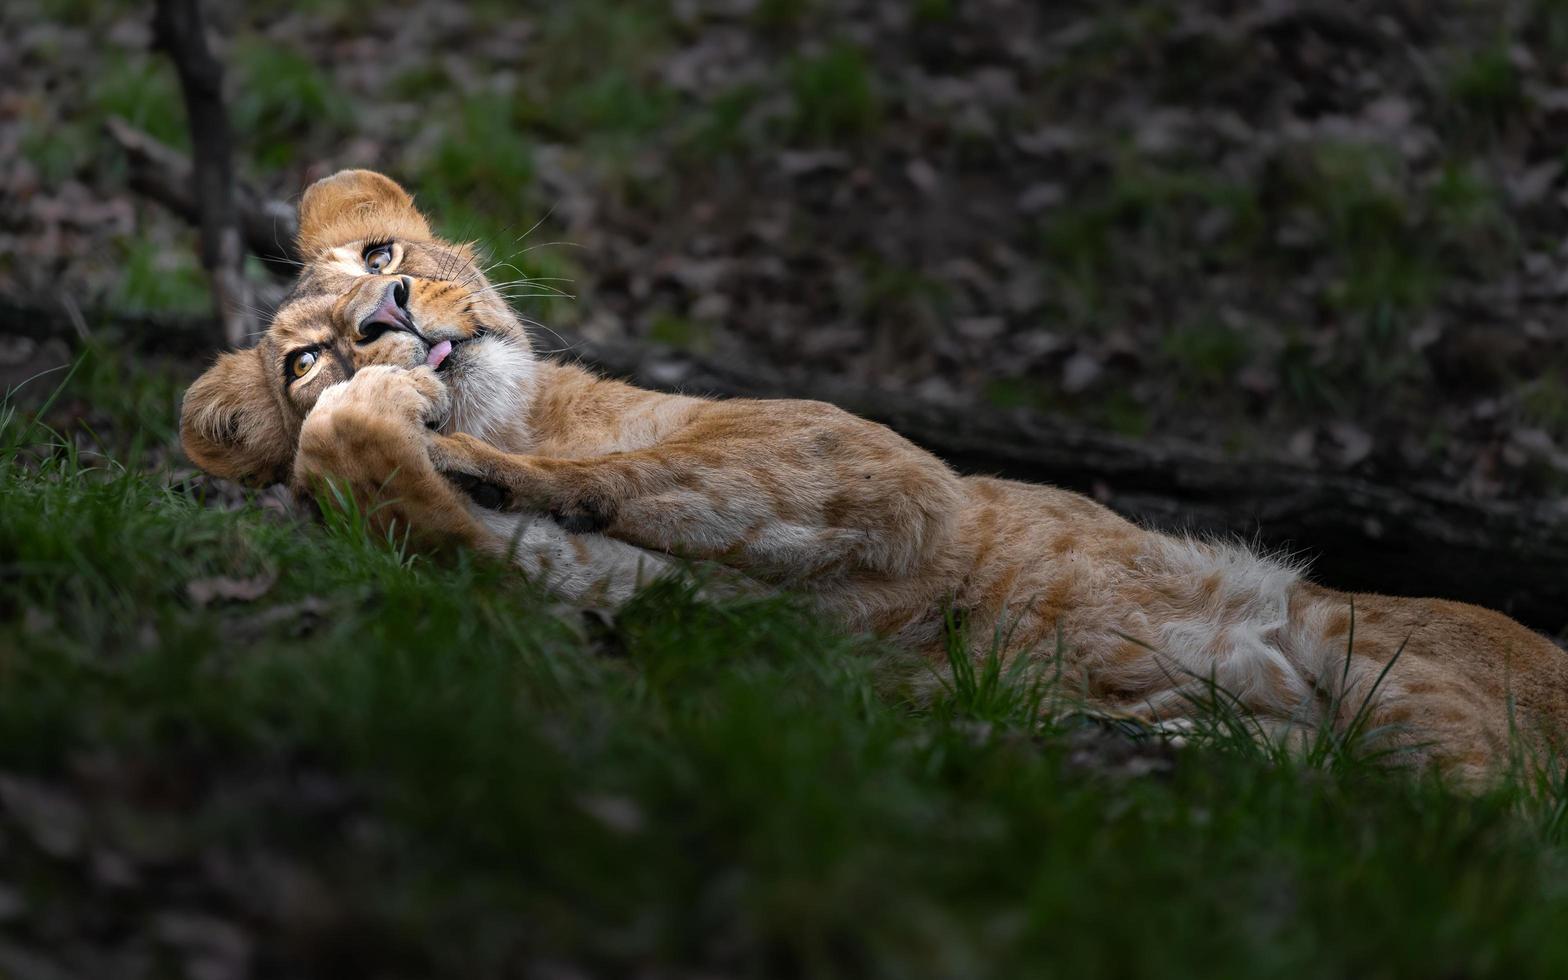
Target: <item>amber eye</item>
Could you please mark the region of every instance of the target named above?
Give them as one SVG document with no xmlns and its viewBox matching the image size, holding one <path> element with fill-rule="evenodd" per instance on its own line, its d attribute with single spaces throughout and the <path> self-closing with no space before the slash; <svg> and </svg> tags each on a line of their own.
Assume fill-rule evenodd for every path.
<svg viewBox="0 0 1568 980">
<path fill-rule="evenodd" d="M 289 360 L 287 372 L 291 380 L 300 378 L 308 374 L 318 358 L 318 354 L 310 349 L 294 353 Z"/>
<path fill-rule="evenodd" d="M 364 259 L 367 271 L 373 274 L 381 274 L 393 261 L 393 247 L 389 244 L 368 248 L 364 254 Z"/>
</svg>

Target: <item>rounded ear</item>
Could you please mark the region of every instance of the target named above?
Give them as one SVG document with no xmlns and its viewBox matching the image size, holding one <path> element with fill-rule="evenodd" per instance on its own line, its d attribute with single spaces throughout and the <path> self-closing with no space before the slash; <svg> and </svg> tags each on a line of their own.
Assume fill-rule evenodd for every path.
<svg viewBox="0 0 1568 980">
<path fill-rule="evenodd" d="M 382 174 L 367 170 L 344 170 L 317 181 L 307 188 L 300 203 L 298 245 L 300 253 L 307 261 L 334 247 L 357 241 L 422 240 L 432 237 L 429 226 L 413 205 L 413 198 L 394 181 Z"/>
<path fill-rule="evenodd" d="M 222 354 L 216 363 L 187 390 L 183 400 L 180 428 L 181 444 L 187 456 L 205 472 L 257 488 L 287 480 L 294 455 L 294 438 L 268 386 L 266 366 L 261 348 L 251 348 Z"/>
</svg>

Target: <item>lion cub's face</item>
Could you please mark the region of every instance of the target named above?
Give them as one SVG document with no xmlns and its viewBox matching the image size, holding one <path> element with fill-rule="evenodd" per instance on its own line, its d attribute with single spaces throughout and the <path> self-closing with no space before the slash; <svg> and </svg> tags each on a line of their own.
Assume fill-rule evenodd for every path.
<svg viewBox="0 0 1568 980">
<path fill-rule="evenodd" d="M 482 273 L 470 248 L 437 240 L 405 191 L 387 177 L 368 171 L 344 171 L 310 186 L 300 204 L 299 250 L 304 260 L 298 281 L 256 348 L 227 353 L 187 391 L 182 415 L 181 440 L 188 455 L 206 471 L 258 486 L 287 479 L 302 421 L 324 391 L 367 365 L 431 366 L 448 385 L 454 410 L 442 429 L 490 437 L 519 420 L 534 364 L 526 334 L 514 313 Z"/>
</svg>

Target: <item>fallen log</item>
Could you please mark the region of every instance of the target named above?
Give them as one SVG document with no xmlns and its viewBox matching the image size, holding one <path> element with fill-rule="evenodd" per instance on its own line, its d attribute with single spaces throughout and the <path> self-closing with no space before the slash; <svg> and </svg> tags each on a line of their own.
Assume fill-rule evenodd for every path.
<svg viewBox="0 0 1568 980">
<path fill-rule="evenodd" d="M 1022 410 L 947 406 L 822 378 L 807 371 L 734 365 L 688 353 L 631 342 L 603 343 L 567 338 L 567 359 L 652 389 L 732 397 L 802 397 L 827 401 L 890 426 L 966 473 L 983 473 L 1062 486 L 1092 495 L 1123 515 L 1163 529 L 1242 538 L 1268 549 L 1289 552 L 1310 562 L 1314 579 L 1342 589 L 1452 598 L 1503 610 L 1536 628 L 1555 634 L 1568 631 L 1568 501 L 1476 501 L 1439 486 L 1382 482 L 1316 470 L 1278 459 L 1230 459 L 1203 446 L 1172 440 L 1133 440 L 1090 430 L 1060 419 Z M 82 318 L 97 333 L 111 331 L 136 345 L 168 354 L 208 352 L 212 326 L 199 321 L 96 313 Z M 0 304 L 0 332 L 75 341 L 80 333 L 64 310 Z"/>
<path fill-rule="evenodd" d="M 218 349 L 214 344 L 220 334 L 213 319 L 197 316 L 149 312 L 92 310 L 81 312 L 71 305 L 28 302 L 0 296 L 0 335 L 23 337 L 40 342 L 59 338 L 73 345 L 83 342 L 93 342 L 110 349 L 123 349 L 175 358 L 214 357 Z"/>
</svg>

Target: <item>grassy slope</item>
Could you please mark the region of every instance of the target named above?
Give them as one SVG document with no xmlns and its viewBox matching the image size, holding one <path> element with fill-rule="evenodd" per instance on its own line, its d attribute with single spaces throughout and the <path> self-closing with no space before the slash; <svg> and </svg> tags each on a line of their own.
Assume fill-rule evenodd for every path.
<svg viewBox="0 0 1568 980">
<path fill-rule="evenodd" d="M 11 408 L 0 446 L 0 786 L 0 975 L 37 955 L 85 975 L 174 975 L 229 956 L 267 975 L 489 976 L 571 966 L 615 973 L 973 977 L 1034 975 L 1311 976 L 1562 974 L 1568 965 L 1561 791 L 1530 803 L 1516 787 L 1476 800 L 1348 762 L 1312 772 L 1233 747 L 1166 751 L 1083 723 L 1037 724 L 1024 687 L 984 674 L 918 707 L 897 680 L 910 666 L 886 650 L 831 634 L 785 603 L 714 606 L 662 585 L 617 615 L 588 617 L 556 606 L 494 566 L 465 561 L 437 565 L 366 539 L 349 516 L 318 526 L 205 505 L 134 444 L 112 450 L 131 466 L 79 453 Z M 103 359 L 76 372 L 55 406 L 90 400 L 100 425 L 162 443 L 173 416 L 170 383 L 119 375 Z M 195 602 L 190 583 L 269 581 L 259 598 Z"/>
</svg>

